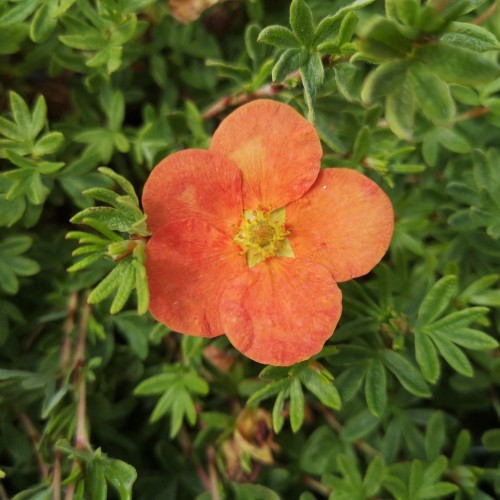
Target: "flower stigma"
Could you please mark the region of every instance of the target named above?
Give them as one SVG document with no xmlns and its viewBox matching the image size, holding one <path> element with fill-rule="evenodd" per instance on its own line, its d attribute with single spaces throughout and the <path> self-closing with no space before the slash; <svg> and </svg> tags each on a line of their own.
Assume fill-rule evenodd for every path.
<svg viewBox="0 0 500 500">
<path fill-rule="evenodd" d="M 260 209 L 252 210 L 244 210 L 240 226 L 233 240 L 242 250 L 242 254 L 246 254 L 247 265 L 250 268 L 261 262 L 271 257 L 295 257 L 287 236 L 291 231 L 285 227 L 285 208 L 282 208 L 272 211 Z"/>
</svg>

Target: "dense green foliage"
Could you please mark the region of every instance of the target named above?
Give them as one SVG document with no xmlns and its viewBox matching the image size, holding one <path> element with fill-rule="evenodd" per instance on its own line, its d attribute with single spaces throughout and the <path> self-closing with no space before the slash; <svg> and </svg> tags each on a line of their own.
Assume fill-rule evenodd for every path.
<svg viewBox="0 0 500 500">
<path fill-rule="evenodd" d="M 179 23 L 178 4 L 195 9 L 203 2 L 154 0 L 0 0 L 0 499 L 187 499 L 196 498 L 277 499 L 453 498 L 482 500 L 500 497 L 500 352 L 498 347 L 500 292 L 500 3 L 493 0 L 328 0 L 229 0 L 193 14 L 193 22 Z M 215 127 L 232 108 L 256 97 L 272 97 L 291 104 L 316 125 L 324 147 L 323 167 L 342 166 L 358 169 L 378 182 L 393 200 L 397 226 L 388 256 L 368 276 L 342 285 L 344 312 L 338 328 L 319 356 L 289 368 L 263 367 L 239 355 L 224 338 L 209 340 L 179 335 L 156 323 L 147 312 L 149 297 L 143 251 L 149 233 L 138 196 L 151 168 L 168 153 L 188 147 L 206 148 Z"/>
</svg>

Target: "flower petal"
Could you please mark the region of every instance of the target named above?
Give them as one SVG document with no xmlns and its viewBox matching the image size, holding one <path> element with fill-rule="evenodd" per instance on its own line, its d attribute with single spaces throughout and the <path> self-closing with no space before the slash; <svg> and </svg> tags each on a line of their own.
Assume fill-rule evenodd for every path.
<svg viewBox="0 0 500 500">
<path fill-rule="evenodd" d="M 202 219 L 228 235 L 233 236 L 235 232 L 234 226 L 239 224 L 242 212 L 241 173 L 231 161 L 216 153 L 203 150 L 189 149 L 174 153 L 163 160 L 154 168 L 145 185 L 142 200 L 148 226 L 152 232 L 176 220 L 191 217 Z"/>
<path fill-rule="evenodd" d="M 229 339 L 236 348 L 251 359 L 266 364 L 287 366 L 307 359 L 321 350 L 325 342 L 331 335 L 341 314 L 341 293 L 328 270 L 322 265 L 298 259 L 282 258 L 273 258 L 248 270 L 226 285 L 222 295 L 220 308 L 222 324 Z"/>
<path fill-rule="evenodd" d="M 247 268 L 244 256 L 239 254 L 239 249 L 231 239 L 203 220 L 195 219 L 184 219 L 170 224 L 157 230 L 149 241 L 146 248 L 146 267 L 150 291 L 150 312 L 158 320 L 178 332 L 199 336 L 212 337 L 223 333 L 219 315 L 219 303 L 222 290 L 227 280 L 236 277 Z"/>
<path fill-rule="evenodd" d="M 293 231 L 288 237 L 296 257 L 310 259 L 325 265 L 330 271 L 337 282 L 345 281 L 368 273 L 382 258 L 388 249 L 394 229 L 394 216 L 392 206 L 388 197 L 374 181 L 354 170 L 337 168 L 322 171 L 313 187 L 301 198 L 286 207 L 287 226 Z"/>
<path fill-rule="evenodd" d="M 314 127 L 290 106 L 272 100 L 256 100 L 238 108 L 226 118 L 222 122 L 215 132 L 209 150 L 223 155 L 232 160 L 243 172 L 243 193 L 244 207 L 251 210 L 260 207 L 277 209 L 302 196 L 314 182 L 318 174 L 322 155 L 320 140 Z"/>
</svg>

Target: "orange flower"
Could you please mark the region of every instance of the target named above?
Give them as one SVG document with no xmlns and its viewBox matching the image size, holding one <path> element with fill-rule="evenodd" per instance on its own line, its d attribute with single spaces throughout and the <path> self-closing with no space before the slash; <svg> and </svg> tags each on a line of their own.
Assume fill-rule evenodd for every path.
<svg viewBox="0 0 500 500">
<path fill-rule="evenodd" d="M 319 352 L 335 328 L 341 313 L 341 293 L 336 283 L 366 274 L 381 260 L 389 245 L 393 231 L 393 210 L 388 197 L 373 181 L 354 170 L 341 168 L 320 171 L 321 147 L 315 128 L 290 106 L 269 100 L 257 100 L 241 107 L 229 115 L 215 132 L 209 150 L 185 150 L 167 156 L 152 172 L 144 188 L 143 204 L 152 236 L 147 245 L 147 270 L 151 296 L 150 311 L 155 318 L 178 332 L 205 337 L 214 337 L 225 333 L 232 344 L 246 356 L 261 363 L 276 365 L 290 365 L 304 360 Z"/>
</svg>

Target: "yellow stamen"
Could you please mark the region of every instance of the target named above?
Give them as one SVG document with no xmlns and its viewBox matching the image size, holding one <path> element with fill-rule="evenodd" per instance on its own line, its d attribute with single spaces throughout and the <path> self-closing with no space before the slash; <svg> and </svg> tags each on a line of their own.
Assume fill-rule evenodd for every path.
<svg viewBox="0 0 500 500">
<path fill-rule="evenodd" d="M 261 209 L 255 210 L 244 210 L 241 223 L 238 231 L 233 239 L 236 244 L 240 246 L 247 259 L 247 264 L 249 268 L 273 256 L 282 257 L 295 257 L 294 253 L 286 236 L 291 232 L 285 228 L 285 209 L 281 208 L 277 210 L 269 211 Z"/>
</svg>

